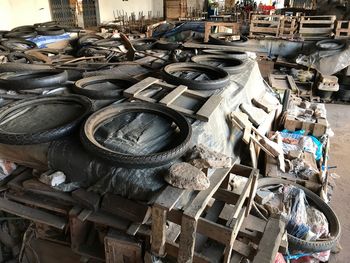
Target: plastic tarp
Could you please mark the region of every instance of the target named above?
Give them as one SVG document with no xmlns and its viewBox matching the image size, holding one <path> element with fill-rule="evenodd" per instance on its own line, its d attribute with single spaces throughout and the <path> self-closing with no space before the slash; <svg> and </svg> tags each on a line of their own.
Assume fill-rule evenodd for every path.
<svg viewBox="0 0 350 263">
<path fill-rule="evenodd" d="M 317 51 L 308 56 L 302 56 L 297 59 L 297 63 L 309 67 L 309 66 L 315 69 L 323 75 L 332 75 L 342 70 L 350 65 L 350 46 L 347 46 L 344 50 L 340 51 Z"/>
<path fill-rule="evenodd" d="M 103 194 L 107 192 L 112 192 L 132 199 L 143 200 L 151 200 L 158 191 L 166 185 L 163 176 L 171 164 L 156 168 L 140 169 L 130 169 L 114 167 L 113 164 L 107 164 L 86 152 L 77 139 L 70 141 L 62 141 L 54 143 L 50 148 L 49 155 L 49 165 L 52 170 L 58 170 L 63 171 L 66 175 L 68 180 L 80 182 L 81 186 L 90 190 Z M 192 124 L 192 146 L 202 144 L 211 149 L 225 154 L 234 158 L 239 156 L 240 150 L 242 132 L 237 128 L 233 128 L 229 120 L 228 115 L 233 111 L 237 110 L 241 103 L 251 103 L 251 99 L 262 96 L 266 91 L 257 63 L 251 59 L 247 64 L 246 68 L 240 73 L 231 76 L 231 82 L 229 86 L 224 89 L 205 93 L 214 93 L 222 95 L 222 101 L 207 123 L 198 120 L 188 119 Z M 118 139 L 125 138 L 125 134 L 132 137 L 136 135 L 132 140 L 136 143 L 143 138 L 140 134 L 148 133 L 147 139 L 150 139 L 155 132 L 153 125 L 134 125 L 140 123 L 145 123 L 146 118 L 140 117 L 141 119 L 134 118 L 115 129 L 110 127 L 113 132 L 113 137 Z M 163 138 L 167 138 L 168 129 L 160 129 L 156 133 L 163 143 Z M 125 131 L 121 136 L 116 133 Z M 164 123 L 157 127 L 164 127 Z M 143 132 L 136 132 L 139 128 Z M 109 136 L 104 136 L 109 140 Z M 154 141 L 153 139 L 153 147 L 155 147 Z M 108 143 L 114 143 L 110 140 Z M 151 150 L 160 150 L 154 148 Z"/>
</svg>

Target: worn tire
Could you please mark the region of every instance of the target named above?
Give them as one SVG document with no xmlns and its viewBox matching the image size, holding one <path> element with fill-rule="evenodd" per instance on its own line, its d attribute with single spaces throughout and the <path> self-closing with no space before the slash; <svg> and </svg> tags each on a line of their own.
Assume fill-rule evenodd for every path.
<svg viewBox="0 0 350 263">
<path fill-rule="evenodd" d="M 305 252 L 312 252 L 312 253 L 325 251 L 330 250 L 335 246 L 340 238 L 341 230 L 340 222 L 338 218 L 330 206 L 329 206 L 317 195 L 311 191 L 304 187 L 296 183 L 287 180 L 276 178 L 263 178 L 258 180 L 258 188 L 259 188 L 271 185 L 286 184 L 290 184 L 296 186 L 304 191 L 307 199 L 311 203 L 316 206 L 316 208 L 323 212 L 328 221 L 330 230 L 331 238 L 325 241 L 306 241 L 288 234 L 289 247 L 293 249 L 301 250 Z"/>
<path fill-rule="evenodd" d="M 237 74 L 243 71 L 247 64 L 246 61 L 234 58 L 231 58 L 224 55 L 199 55 L 191 57 L 191 61 L 200 64 L 212 66 L 224 69 L 226 71 L 230 74 Z M 209 64 L 213 62 L 213 63 L 220 62 L 224 64 L 225 65 L 221 66 L 211 65 Z"/>
<path fill-rule="evenodd" d="M 90 45 L 95 42 L 99 40 L 104 39 L 102 36 L 93 34 L 89 34 L 79 37 L 78 41 L 78 45 L 81 46 Z"/>
<path fill-rule="evenodd" d="M 96 112 L 87 119 L 81 130 L 81 140 L 84 147 L 93 154 L 117 166 L 129 168 L 144 168 L 160 166 L 168 163 L 183 156 L 190 146 L 190 141 L 192 133 L 191 125 L 190 124 L 183 115 L 174 110 L 158 104 L 144 103 L 135 102 L 137 103 L 125 103 L 112 105 Z M 98 143 L 94 136 L 94 134 L 98 127 L 108 119 L 116 117 L 126 113 L 132 113 L 135 112 L 140 112 L 156 114 L 172 121 L 180 128 L 179 140 L 178 138 L 179 143 L 173 148 L 163 152 L 137 156 L 113 151 Z"/>
<path fill-rule="evenodd" d="M 177 49 L 181 46 L 181 44 L 172 42 L 168 42 L 163 40 L 158 40 L 153 47 L 154 49 L 165 50 L 171 51 Z"/>
<path fill-rule="evenodd" d="M 325 51 L 339 51 L 345 48 L 345 44 L 347 44 L 343 41 L 338 39 L 323 39 L 325 40 L 321 40 L 316 43 L 316 47 L 320 50 Z M 328 48 L 327 45 L 330 45 Z"/>
<path fill-rule="evenodd" d="M 112 75 L 102 75 L 100 76 L 96 76 L 85 78 L 78 80 L 72 88 L 73 92 L 77 94 L 83 95 L 91 99 L 97 99 L 95 100 L 103 99 L 101 100 L 109 99 L 113 99 L 120 98 L 122 95 L 124 90 L 136 83 L 130 80 L 122 79 L 120 77 L 116 77 Z M 117 85 L 119 89 L 111 89 L 99 90 L 89 89 L 89 85 L 98 84 L 98 83 L 111 82 Z"/>
<path fill-rule="evenodd" d="M 131 43 L 135 49 L 135 50 L 139 51 L 143 51 L 152 49 L 154 45 L 155 45 L 157 40 L 153 38 L 141 38 L 143 39 L 130 40 Z"/>
<path fill-rule="evenodd" d="M 224 38 L 232 36 L 234 34 L 228 33 L 217 33 L 213 34 L 210 34 L 209 37 L 209 42 L 213 44 L 219 45 L 234 46 L 244 46 L 247 44 L 248 40 L 248 38 L 242 35 L 240 36 L 240 40 L 232 41 L 226 41 Z"/>
<path fill-rule="evenodd" d="M 5 131 L 0 128 L 0 143 L 8 144 L 13 145 L 21 145 L 36 144 L 48 142 L 61 138 L 70 134 L 75 130 L 76 130 L 85 117 L 91 112 L 92 106 L 91 101 L 87 98 L 81 96 L 73 95 L 68 96 L 58 96 L 36 97 L 15 102 L 8 105 L 4 107 L 0 110 L 0 122 L 2 122 L 7 116 L 13 112 L 19 111 L 23 108 L 43 104 L 53 103 L 57 103 L 61 101 L 67 103 L 75 103 L 81 105 L 85 111 L 79 117 L 72 121 L 63 125 L 46 130 L 28 133 L 14 133 Z"/>
<path fill-rule="evenodd" d="M 33 31 L 11 31 L 5 34 L 4 35 L 5 38 L 15 38 L 24 39 L 33 38 L 37 36 L 37 32 Z"/>
<path fill-rule="evenodd" d="M 66 71 L 58 70 L 37 70 L 39 71 L 22 72 L 18 72 L 8 76 L 6 78 L 0 79 L 0 88 L 11 90 L 27 90 L 41 88 L 45 88 L 54 86 L 58 86 L 64 84 L 68 80 L 68 75 Z"/>
<path fill-rule="evenodd" d="M 38 27 L 35 29 L 36 31 L 39 35 L 48 36 L 54 36 L 61 35 L 65 33 L 65 30 L 62 28 L 58 26 L 41 26 L 43 27 Z"/>
<path fill-rule="evenodd" d="M 195 63 L 175 63 L 167 65 L 163 69 L 163 74 L 166 81 L 175 85 L 183 85 L 187 86 L 191 89 L 202 90 L 214 90 L 226 87 L 230 82 L 228 73 L 222 69 L 200 64 Z M 176 72 L 186 71 L 190 71 L 194 71 L 201 72 L 210 75 L 211 79 L 207 80 L 198 81 L 179 77 L 172 75 Z"/>
<path fill-rule="evenodd" d="M 11 50 L 12 51 L 24 51 L 30 49 L 36 48 L 37 46 L 35 43 L 27 40 L 21 39 L 9 39 L 1 42 L 1 45 Z"/>
</svg>

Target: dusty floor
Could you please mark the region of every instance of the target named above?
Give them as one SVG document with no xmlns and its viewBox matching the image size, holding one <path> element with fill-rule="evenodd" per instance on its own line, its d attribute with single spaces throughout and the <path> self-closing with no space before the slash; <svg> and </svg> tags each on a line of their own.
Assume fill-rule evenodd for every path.
<svg viewBox="0 0 350 263">
<path fill-rule="evenodd" d="M 329 161 L 331 166 L 335 165 L 338 167 L 332 171 L 338 174 L 340 177 L 336 182 L 336 188 L 330 204 L 334 209 L 341 223 L 342 231 L 342 235 L 340 244 L 342 248 L 341 252 L 332 256 L 329 262 L 332 263 L 350 263 L 350 105 L 327 104 L 327 110 L 328 118 L 335 136 L 331 140 L 330 157 Z"/>
</svg>

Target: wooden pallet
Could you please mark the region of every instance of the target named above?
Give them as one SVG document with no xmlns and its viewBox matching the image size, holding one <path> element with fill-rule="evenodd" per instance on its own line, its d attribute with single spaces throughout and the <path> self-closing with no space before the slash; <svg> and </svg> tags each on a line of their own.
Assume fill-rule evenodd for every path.
<svg viewBox="0 0 350 263">
<path fill-rule="evenodd" d="M 326 38 L 331 37 L 333 33 L 334 25 L 336 18 L 336 16 L 302 16 L 300 22 L 300 24 L 299 33 L 302 38 L 306 40 L 317 40 Z"/>
<path fill-rule="evenodd" d="M 209 40 L 209 36 L 211 33 L 212 26 L 213 27 L 218 27 L 218 32 L 225 32 L 224 29 L 227 28 L 231 28 L 232 30 L 232 34 L 239 34 L 239 23 L 235 22 L 228 22 L 212 21 L 209 21 L 205 22 L 205 24 L 204 41 L 206 44 Z"/>
<path fill-rule="evenodd" d="M 166 106 L 180 112 L 186 116 L 203 121 L 209 121 L 209 119 L 212 114 L 219 105 L 222 99 L 221 95 L 213 95 L 211 96 L 205 95 L 200 92 L 191 90 L 184 86 L 183 85 L 177 86 L 169 84 L 159 79 L 151 77 L 149 77 L 134 85 L 124 91 L 124 96 L 130 98 L 144 101 L 152 103 L 158 103 Z M 185 107 L 185 103 L 186 105 L 194 104 L 194 106 Z"/>
<path fill-rule="evenodd" d="M 250 24 L 250 33 L 249 37 L 251 37 L 251 38 L 264 36 L 277 37 L 279 36 L 280 30 L 281 21 L 284 17 L 280 15 L 252 15 L 252 18 Z"/>
<path fill-rule="evenodd" d="M 344 21 L 337 21 L 337 23 L 335 33 L 335 39 L 346 39 L 350 38 L 350 21 L 348 20 Z"/>
<path fill-rule="evenodd" d="M 297 17 L 285 16 L 280 21 L 281 25 L 280 23 L 279 37 L 284 37 L 293 38 L 296 33 L 298 28 Z"/>
<path fill-rule="evenodd" d="M 230 262 L 233 250 L 250 257 L 250 252 L 241 250 L 241 242 L 237 241 L 236 238 L 246 217 L 248 216 L 256 190 L 257 184 L 258 170 L 239 165 L 235 165 L 231 168 L 226 168 L 216 169 L 210 178 L 210 186 L 208 189 L 201 191 L 184 207 L 178 208 L 182 198 L 187 195 L 189 191 L 168 186 L 158 198 L 152 208 L 152 230 L 151 245 L 152 253 L 159 256 L 163 256 L 167 254 L 173 257 L 177 258 L 177 262 L 212 262 L 209 258 L 195 251 L 206 243 L 209 238 L 223 244 L 225 248 L 221 255 L 224 259 L 224 262 Z M 242 193 L 238 195 L 228 190 L 228 185 L 231 172 L 249 178 Z M 234 205 L 232 210 L 224 225 L 216 222 L 225 204 L 230 204 Z M 212 198 L 215 200 L 208 211 L 203 214 L 204 211 L 209 208 L 208 204 Z M 173 227 L 167 229 L 167 220 L 171 222 Z"/>
</svg>

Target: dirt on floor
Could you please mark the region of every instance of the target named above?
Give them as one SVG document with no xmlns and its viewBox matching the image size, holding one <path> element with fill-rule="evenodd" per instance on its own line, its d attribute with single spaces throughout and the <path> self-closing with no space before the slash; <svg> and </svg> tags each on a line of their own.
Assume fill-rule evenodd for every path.
<svg viewBox="0 0 350 263">
<path fill-rule="evenodd" d="M 332 254 L 329 263 L 346 263 L 350 262 L 350 182 L 350 173 L 349 175 L 350 167 L 350 105 L 326 104 L 328 120 L 335 135 L 335 136 L 331 138 L 331 143 L 329 165 L 332 166 L 337 166 L 337 168 L 330 171 L 337 174 L 340 176 L 336 181 L 336 187 L 330 204 L 334 209 L 341 223 L 342 233 L 340 244 L 343 249 L 337 254 Z"/>
</svg>

